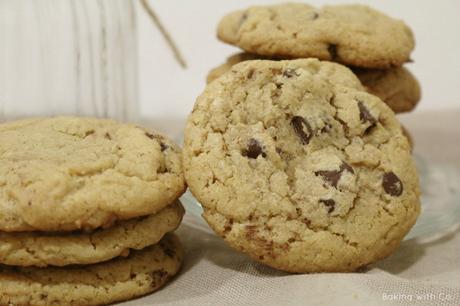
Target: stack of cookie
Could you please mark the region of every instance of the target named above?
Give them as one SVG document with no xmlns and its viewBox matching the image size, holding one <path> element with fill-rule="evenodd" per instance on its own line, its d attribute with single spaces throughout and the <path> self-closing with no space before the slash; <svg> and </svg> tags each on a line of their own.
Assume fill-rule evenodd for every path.
<svg viewBox="0 0 460 306">
<path fill-rule="evenodd" d="M 373 87 L 372 82 L 382 82 L 391 76 L 413 79 L 401 65 L 407 61 L 414 45 L 411 32 L 404 24 L 363 6 L 339 6 L 316 9 L 304 4 L 284 4 L 268 7 L 256 7 L 225 16 L 219 27 L 219 37 L 252 53 L 241 58 L 303 58 L 284 60 L 247 60 L 231 67 L 236 58 L 230 59 L 230 64 L 213 72 L 212 78 L 223 70 L 229 70 L 209 84 L 196 102 L 186 126 L 183 153 L 185 179 L 192 193 L 203 206 L 203 216 L 212 229 L 234 248 L 271 267 L 295 273 L 354 271 L 388 256 L 394 251 L 415 222 L 420 211 L 419 184 L 409 142 L 389 105 L 395 95 L 391 94 L 385 102 L 368 91 L 376 92 L 383 84 Z M 365 84 L 346 66 L 317 58 L 343 63 L 353 67 Z M 378 72 L 361 69 L 382 68 L 387 69 Z"/>
<path fill-rule="evenodd" d="M 107 304 L 140 296 L 156 290 L 178 272 L 183 256 L 182 247 L 172 232 L 181 224 L 184 209 L 177 199 L 185 191 L 180 152 L 177 146 L 163 136 L 138 127 L 108 120 L 66 117 L 29 120 L 0 124 L 0 305 L 94 305 Z"/>
<path fill-rule="evenodd" d="M 259 7 L 252 7 L 243 11 L 233 12 L 222 19 L 218 28 L 218 37 L 223 41 L 242 48 L 245 52 L 233 55 L 223 64 L 210 72 L 207 79 L 208 83 L 217 78 L 239 62 L 256 59 L 279 59 L 314 58 L 337 62 L 347 66 L 355 73 L 365 87 L 367 91 L 377 96 L 383 101 L 396 113 L 409 112 L 415 108 L 421 96 L 420 85 L 413 75 L 403 64 L 410 61 L 410 54 L 414 47 L 414 40 L 411 30 L 402 21 L 396 20 L 366 6 L 354 5 L 326 6 L 322 8 L 315 8 L 306 4 L 289 3 L 278 5 Z"/>
</svg>

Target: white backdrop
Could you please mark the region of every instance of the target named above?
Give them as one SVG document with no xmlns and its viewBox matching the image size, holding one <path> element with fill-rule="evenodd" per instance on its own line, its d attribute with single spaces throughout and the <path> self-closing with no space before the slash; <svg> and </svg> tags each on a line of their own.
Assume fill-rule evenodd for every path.
<svg viewBox="0 0 460 306">
<path fill-rule="evenodd" d="M 144 12 L 139 11 L 138 18 L 139 33 L 140 87 L 141 110 L 143 115 L 150 117 L 177 118 L 179 123 L 189 113 L 196 98 L 204 88 L 206 75 L 209 70 L 224 61 L 228 55 L 238 52 L 238 49 L 220 42 L 216 38 L 216 26 L 219 20 L 225 13 L 252 5 L 259 4 L 278 3 L 283 1 L 261 0 L 150 0 L 151 4 L 176 41 L 188 63 L 188 69 L 184 70 L 179 67 L 163 39 Z M 412 55 L 414 62 L 408 66 L 422 84 L 423 97 L 416 111 L 460 108 L 460 1 L 456 0 L 433 1 L 429 0 L 407 0 L 403 1 L 391 0 L 377 0 L 367 1 L 353 0 L 353 2 L 365 3 L 395 17 L 402 19 L 413 29 L 416 39 L 416 48 Z M 345 3 L 349 2 L 338 0 L 329 1 L 307 1 L 314 5 Z"/>
</svg>

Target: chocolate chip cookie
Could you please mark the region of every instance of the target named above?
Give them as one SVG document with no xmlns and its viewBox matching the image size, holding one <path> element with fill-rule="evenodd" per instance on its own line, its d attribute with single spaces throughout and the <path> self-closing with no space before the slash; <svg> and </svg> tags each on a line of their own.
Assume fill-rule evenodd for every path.
<svg viewBox="0 0 460 306">
<path fill-rule="evenodd" d="M 415 222 L 420 210 L 418 177 L 410 152 L 410 146 L 393 112 L 378 98 L 365 92 L 360 82 L 349 69 L 337 64 L 310 59 L 275 61 L 260 60 L 243 62 L 235 66 L 227 73 L 207 86 L 204 92 L 197 100 L 186 127 L 183 154 L 185 177 L 191 191 L 203 206 L 205 218 L 209 225 L 233 247 L 246 253 L 256 260 L 278 269 L 293 272 L 353 271 L 387 256 L 392 253 Z"/>
<path fill-rule="evenodd" d="M 156 213 L 177 199 L 185 190 L 180 149 L 163 135 L 132 125 L 120 123 L 111 120 L 71 117 L 55 117 L 57 118 L 30 119 L 0 124 L 0 231 L 65 231 L 106 227 L 118 220 L 124 220 Z"/>
<path fill-rule="evenodd" d="M 260 55 L 244 52 L 242 53 L 237 53 L 232 55 L 227 58 L 226 62 L 216 67 L 209 71 L 208 76 L 207 74 L 206 82 L 209 83 L 216 79 L 228 71 L 235 65 L 241 62 L 247 61 L 248 60 L 252 60 L 269 59 L 271 58 L 260 56 Z M 271 59 L 274 60 L 276 59 Z"/>
<path fill-rule="evenodd" d="M 23 266 L 34 266 L 45 267 L 49 265 L 56 266 L 62 266 L 74 264 L 91 264 L 106 261 L 119 256 L 127 256 L 131 250 L 139 250 L 156 243 L 167 233 L 175 230 L 181 222 L 184 210 L 180 202 L 176 202 L 164 208 L 156 214 L 119 222 L 115 225 L 106 229 L 100 229 L 87 233 L 50 233 L 34 232 L 12 233 L 0 232 L 0 264 Z"/>
<path fill-rule="evenodd" d="M 307 4 L 299 3 L 286 3 L 282 4 L 263 6 L 256 6 L 228 14 L 220 22 L 218 28 L 218 37 L 223 41 L 237 46 L 248 52 L 271 57 L 292 58 L 306 58 L 311 57 L 338 62 L 352 66 L 371 68 L 388 68 L 394 66 L 399 66 L 408 61 L 415 44 L 412 32 L 406 24 L 364 5 L 339 5 L 316 8 Z"/>
<path fill-rule="evenodd" d="M 30 267 L 14 268 L 0 265 L 0 305 L 96 305 L 109 304 L 141 296 L 153 292 L 161 287 L 177 273 L 181 265 L 183 257 L 183 250 L 177 237 L 172 234 L 168 234 L 157 244 L 140 251 L 135 251 L 126 258 L 119 258 L 103 263 L 86 266 L 76 266 L 61 268 L 42 268 Z"/>
<path fill-rule="evenodd" d="M 351 68 L 366 88 L 368 92 L 377 96 L 382 100 L 396 113 L 408 112 L 415 108 L 421 97 L 421 91 L 419 83 L 409 70 L 403 67 L 396 67 L 387 69 L 373 69 Z M 231 69 L 233 65 L 247 60 L 262 59 L 269 59 L 269 58 L 249 53 L 239 53 L 229 57 L 225 63 L 211 70 L 207 77 L 207 82 L 209 83 Z"/>
<path fill-rule="evenodd" d="M 381 99 L 396 113 L 400 113 L 412 111 L 417 105 L 421 97 L 421 89 L 419 83 L 412 73 L 407 68 L 401 67 L 396 67 L 384 70 L 374 69 L 365 69 L 353 68 L 353 72 L 357 75 L 363 85 L 367 88 L 369 92 L 377 96 Z"/>
</svg>

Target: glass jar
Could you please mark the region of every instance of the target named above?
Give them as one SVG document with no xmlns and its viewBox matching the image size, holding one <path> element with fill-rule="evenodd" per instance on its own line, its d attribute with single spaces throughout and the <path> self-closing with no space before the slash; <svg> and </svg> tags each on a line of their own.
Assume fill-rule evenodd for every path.
<svg viewBox="0 0 460 306">
<path fill-rule="evenodd" d="M 133 1 L 117 0 L 1 0 L 0 4 L 0 120 L 22 117 L 57 115 L 65 114 L 115 118 L 121 120 L 136 120 L 138 111 L 137 64 L 137 43 L 135 6 Z"/>
</svg>

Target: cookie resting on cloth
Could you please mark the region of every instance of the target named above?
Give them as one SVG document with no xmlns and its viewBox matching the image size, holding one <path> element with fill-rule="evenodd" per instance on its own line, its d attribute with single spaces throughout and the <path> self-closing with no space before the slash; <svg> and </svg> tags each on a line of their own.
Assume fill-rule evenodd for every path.
<svg viewBox="0 0 460 306">
<path fill-rule="evenodd" d="M 378 98 L 365 92 L 359 81 L 351 71 L 342 65 L 310 59 L 287 61 L 254 60 L 235 65 L 230 71 L 208 85 L 196 102 L 186 126 L 183 154 L 185 177 L 191 191 L 203 206 L 203 215 L 209 225 L 233 247 L 246 253 L 256 260 L 278 269 L 294 272 L 353 271 L 387 256 L 392 253 L 415 222 L 420 210 L 418 177 L 410 151 L 410 146 L 393 112 Z"/>
</svg>

